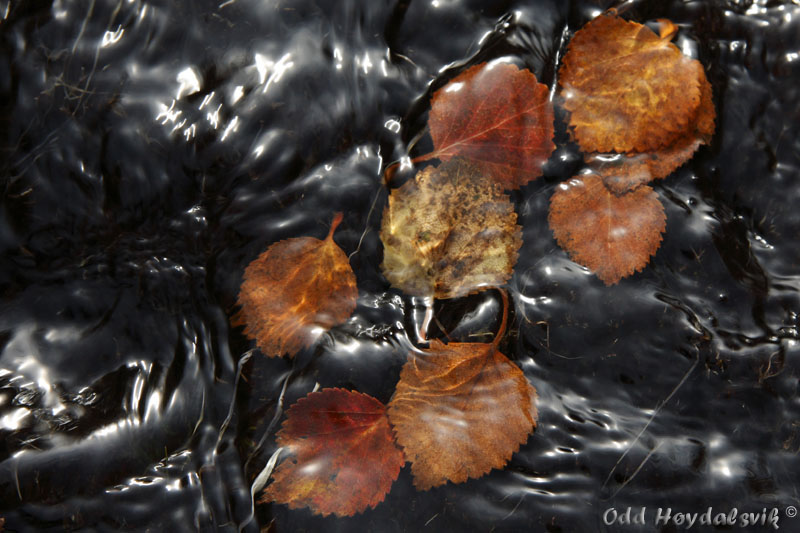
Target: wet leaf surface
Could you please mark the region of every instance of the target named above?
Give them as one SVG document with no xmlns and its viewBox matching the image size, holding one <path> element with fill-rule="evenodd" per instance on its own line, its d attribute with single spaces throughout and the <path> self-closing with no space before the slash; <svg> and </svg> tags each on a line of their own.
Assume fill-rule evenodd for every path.
<svg viewBox="0 0 800 533">
<path fill-rule="evenodd" d="M 232 320 L 233 326 L 243 325 L 246 336 L 257 341 L 258 348 L 266 355 L 272 357 L 287 355 L 292 356 L 313 344 L 325 331 L 347 319 L 355 309 L 358 293 L 355 276 L 346 255 L 333 240 L 333 234 L 341 219 L 341 215 L 337 215 L 332 224 L 328 236 L 323 241 L 312 237 L 292 238 L 273 244 L 246 267 L 237 302 L 241 307 Z"/>
<path fill-rule="evenodd" d="M 601 178 L 592 174 L 574 178 L 560 185 L 551 198 L 549 217 L 550 226 L 559 245 L 568 252 L 572 260 L 587 267 L 608 285 L 616 283 L 622 278 L 642 269 L 659 248 L 666 225 L 666 215 L 656 192 L 648 186 L 642 186 L 619 197 L 605 187 Z"/>
<path fill-rule="evenodd" d="M 701 82 L 701 104 L 694 124 L 690 125 L 689 132 L 671 145 L 652 152 L 619 154 L 586 154 L 586 162 L 595 173 L 602 176 L 607 187 L 617 194 L 622 194 L 652 180 L 665 177 L 689 160 L 701 145 L 710 143 L 715 127 L 715 113 L 711 87 L 704 74 Z"/>
<path fill-rule="evenodd" d="M 452 298 L 466 295 L 488 286 L 500 286 L 510 278 L 522 242 L 516 214 L 509 198 L 476 166 L 460 158 L 423 170 L 400 188 L 393 191 L 383 215 L 380 237 L 384 245 L 383 273 L 392 285 L 413 296 L 434 296 L 438 298 Z"/>
<path fill-rule="evenodd" d="M 435 92 L 432 98 L 429 125 L 435 151 L 417 160 L 436 158 L 445 161 L 457 156 L 465 157 L 491 176 L 505 189 L 516 189 L 542 174 L 543 166 L 554 149 L 553 139 L 553 111 L 546 86 L 537 82 L 535 75 L 514 65 L 501 63 L 487 64 L 483 63 L 472 67 Z"/>
<path fill-rule="evenodd" d="M 677 47 L 669 41 L 670 33 L 663 39 L 645 26 L 608 15 L 602 15 L 587 23 L 571 40 L 560 71 L 560 85 L 565 107 L 570 113 L 570 131 L 584 152 L 650 152 L 671 145 L 693 129 L 701 99 L 701 80 L 705 79 L 702 64 L 683 55 Z"/>
<path fill-rule="evenodd" d="M 415 487 L 424 490 L 450 482 L 457 483 L 482 476 L 494 468 L 502 468 L 534 429 L 537 415 L 535 405 L 536 393 L 520 369 L 497 350 L 495 344 L 473 343 L 451 343 L 446 345 L 436 339 L 421 354 L 413 353 L 403 368 L 397 388 L 388 408 L 388 415 L 407 459 L 411 464 Z"/>
<path fill-rule="evenodd" d="M 292 508 L 308 507 L 312 512 L 324 515 L 351 516 L 379 503 L 385 498 L 405 461 L 402 452 L 395 444 L 384 405 L 376 399 L 361 393 L 333 388 L 311 393 L 291 406 L 277 439 L 278 445 L 286 448 L 289 457 L 279 464 L 275 470 L 272 483 L 266 487 L 260 502 L 272 501 L 287 504 Z"/>
</svg>

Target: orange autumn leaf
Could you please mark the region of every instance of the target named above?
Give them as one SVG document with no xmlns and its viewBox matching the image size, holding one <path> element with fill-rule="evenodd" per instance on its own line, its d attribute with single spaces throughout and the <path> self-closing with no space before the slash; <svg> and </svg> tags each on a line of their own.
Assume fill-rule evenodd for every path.
<svg viewBox="0 0 800 533">
<path fill-rule="evenodd" d="M 347 257 L 333 240 L 333 233 L 343 217 L 338 213 L 332 223 L 328 236 L 323 240 L 310 237 L 292 238 L 273 244 L 246 267 L 237 303 L 241 308 L 232 319 L 233 326 L 244 325 L 244 333 L 248 338 L 255 339 L 260 350 L 267 356 L 274 357 L 287 354 L 291 357 L 301 350 L 310 346 L 327 330 L 347 319 L 355 309 L 358 294 L 355 277 Z"/>
<path fill-rule="evenodd" d="M 607 285 L 615 284 L 622 278 L 642 269 L 659 248 L 666 225 L 666 215 L 656 192 L 648 186 L 642 186 L 618 197 L 605 187 L 601 178 L 593 175 L 586 175 L 561 184 L 551 198 L 549 224 L 559 245 L 568 252 L 572 260 L 589 268 Z"/>
<path fill-rule="evenodd" d="M 505 189 L 516 189 L 542 174 L 542 167 L 554 149 L 553 138 L 553 110 L 546 86 L 537 82 L 535 74 L 511 64 L 499 63 L 485 64 L 472 66 L 433 94 L 428 123 L 435 151 L 414 160 L 421 161 L 436 158 L 446 162 L 457 155 L 466 158 L 492 177 Z"/>
<path fill-rule="evenodd" d="M 603 177 L 606 186 L 617 194 L 622 194 L 654 179 L 666 177 L 691 158 L 700 145 L 709 143 L 715 128 L 715 113 L 711 86 L 703 73 L 701 81 L 701 101 L 697 116 L 688 133 L 669 146 L 651 152 L 619 154 L 587 154 L 586 161 L 593 172 Z"/>
<path fill-rule="evenodd" d="M 663 40 L 665 39 L 670 40 L 677 34 L 678 30 L 678 26 L 668 19 L 662 18 L 656 21 L 659 27 L 659 37 Z"/>
<path fill-rule="evenodd" d="M 311 393 L 289 408 L 286 420 L 277 436 L 277 443 L 290 455 L 275 468 L 272 482 L 265 490 L 260 502 L 274 502 L 288 504 L 291 509 L 307 507 L 314 513 L 325 515 L 352 516 L 378 504 L 385 498 L 404 463 L 403 453 L 395 444 L 384 406 L 381 402 L 367 395 L 342 389 L 333 388 Z"/>
<path fill-rule="evenodd" d="M 679 49 L 669 41 L 670 33 L 663 39 L 645 26 L 604 14 L 592 20 L 573 36 L 560 71 L 560 85 L 565 107 L 570 113 L 570 131 L 584 152 L 650 152 L 671 145 L 693 129 L 701 99 L 701 81 L 704 77 L 702 64 L 683 55 Z"/>
<path fill-rule="evenodd" d="M 380 234 L 384 247 L 384 258 L 381 268 L 389 283 L 410 295 L 423 297 L 452 298 L 463 296 L 489 286 L 500 286 L 510 278 L 522 241 L 515 211 L 509 197 L 474 165 L 460 158 L 455 158 L 437 167 L 427 167 L 400 188 L 393 191 L 383 215 Z"/>
<path fill-rule="evenodd" d="M 537 411 L 535 406 L 536 392 L 521 370 L 496 348 L 504 330 L 504 325 L 493 343 L 444 343 L 432 339 L 429 348 L 420 354 L 412 353 L 403 368 L 393 397 L 388 406 L 388 416 L 395 430 L 397 441 L 411 465 L 415 487 L 424 490 L 449 482 L 458 483 L 484 475 L 494 468 L 501 468 L 528 438 L 536 425 Z M 507 304 L 502 324 L 507 318 Z"/>
</svg>

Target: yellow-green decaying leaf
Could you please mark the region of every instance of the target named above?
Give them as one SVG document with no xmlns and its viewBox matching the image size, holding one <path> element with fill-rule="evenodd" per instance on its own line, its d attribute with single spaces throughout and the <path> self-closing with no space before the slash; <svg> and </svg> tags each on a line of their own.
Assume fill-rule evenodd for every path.
<svg viewBox="0 0 800 533">
<path fill-rule="evenodd" d="M 381 233 L 384 249 L 383 273 L 392 285 L 413 296 L 433 296 L 437 298 L 460 297 L 487 287 L 503 285 L 510 277 L 522 243 L 521 233 L 511 201 L 505 194 L 473 165 L 461 159 L 455 158 L 436 167 L 425 168 L 400 188 L 393 191 L 383 215 Z"/>
</svg>

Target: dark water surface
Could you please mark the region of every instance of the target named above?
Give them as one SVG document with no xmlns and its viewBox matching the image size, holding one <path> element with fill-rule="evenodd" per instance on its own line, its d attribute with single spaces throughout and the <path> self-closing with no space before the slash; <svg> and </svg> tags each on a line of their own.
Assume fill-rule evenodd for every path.
<svg viewBox="0 0 800 533">
<path fill-rule="evenodd" d="M 557 113 L 557 151 L 541 177 L 513 195 L 525 240 L 510 288 L 513 302 L 511 332 L 501 347 L 539 390 L 539 427 L 504 470 L 464 483 L 417 493 L 406 466 L 382 505 L 350 519 L 322 518 L 281 505 L 252 505 L 251 484 L 271 456 L 284 408 L 318 386 L 353 388 L 388 402 L 412 340 L 413 302 L 388 286 L 381 274 L 380 214 L 387 200 L 381 170 L 407 152 L 426 124 L 430 93 L 470 64 L 510 55 L 552 88 L 567 38 L 609 2 L 466 0 L 232 0 L 224 3 L 195 0 L 0 0 L 0 514 L 8 531 L 119 530 L 374 531 L 678 531 L 686 526 L 653 526 L 657 507 L 683 512 L 756 512 L 778 508 L 781 531 L 800 531 L 800 519 L 787 517 L 790 505 L 800 506 L 800 398 L 798 394 L 800 285 L 800 3 L 773 1 L 636 1 L 625 16 L 643 23 L 667 16 L 681 27 L 676 44 L 705 64 L 718 113 L 715 141 L 673 175 L 654 184 L 669 216 L 662 246 L 647 269 L 610 288 L 569 260 L 553 239 L 546 222 L 549 199 L 556 185 L 580 170 L 580 158 Z M 304 235 L 323 237 L 336 211 L 346 214 L 335 240 L 350 257 L 360 289 L 356 314 L 315 348 L 291 361 L 263 357 L 229 322 L 245 265 L 274 241 Z M 489 294 L 436 305 L 444 325 L 458 333 L 485 329 L 497 316 L 496 295 Z M 605 526 L 604 511 L 647 508 L 648 527 Z"/>
</svg>

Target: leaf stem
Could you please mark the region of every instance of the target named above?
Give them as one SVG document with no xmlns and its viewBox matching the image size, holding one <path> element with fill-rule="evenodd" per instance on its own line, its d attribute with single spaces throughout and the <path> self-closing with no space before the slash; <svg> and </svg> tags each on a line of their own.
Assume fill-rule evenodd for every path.
<svg viewBox="0 0 800 533">
<path fill-rule="evenodd" d="M 343 212 L 337 212 L 334 216 L 333 220 L 332 220 L 329 232 L 325 240 L 331 240 L 335 230 L 343 220 Z"/>
<path fill-rule="evenodd" d="M 411 159 L 411 163 L 418 163 L 427 161 L 438 157 L 438 152 L 435 150 L 431 152 Z"/>
<path fill-rule="evenodd" d="M 500 328 L 499 328 L 494 340 L 492 343 L 493 348 L 497 349 L 506 331 L 507 324 L 508 318 L 508 314 L 509 302 L 507 293 L 506 289 L 501 288 L 496 289 L 499 291 L 502 299 L 503 310 Z"/>
<path fill-rule="evenodd" d="M 386 168 L 383 175 L 384 183 L 387 187 L 390 185 L 398 168 L 402 161 L 395 161 Z M 432 151 L 434 152 L 427 153 L 412 159 L 409 161 L 413 164 L 424 162 L 438 157 L 438 151 Z"/>
<path fill-rule="evenodd" d="M 398 160 L 387 167 L 384 172 L 384 185 L 388 187 L 389 186 L 400 163 Z"/>
</svg>

